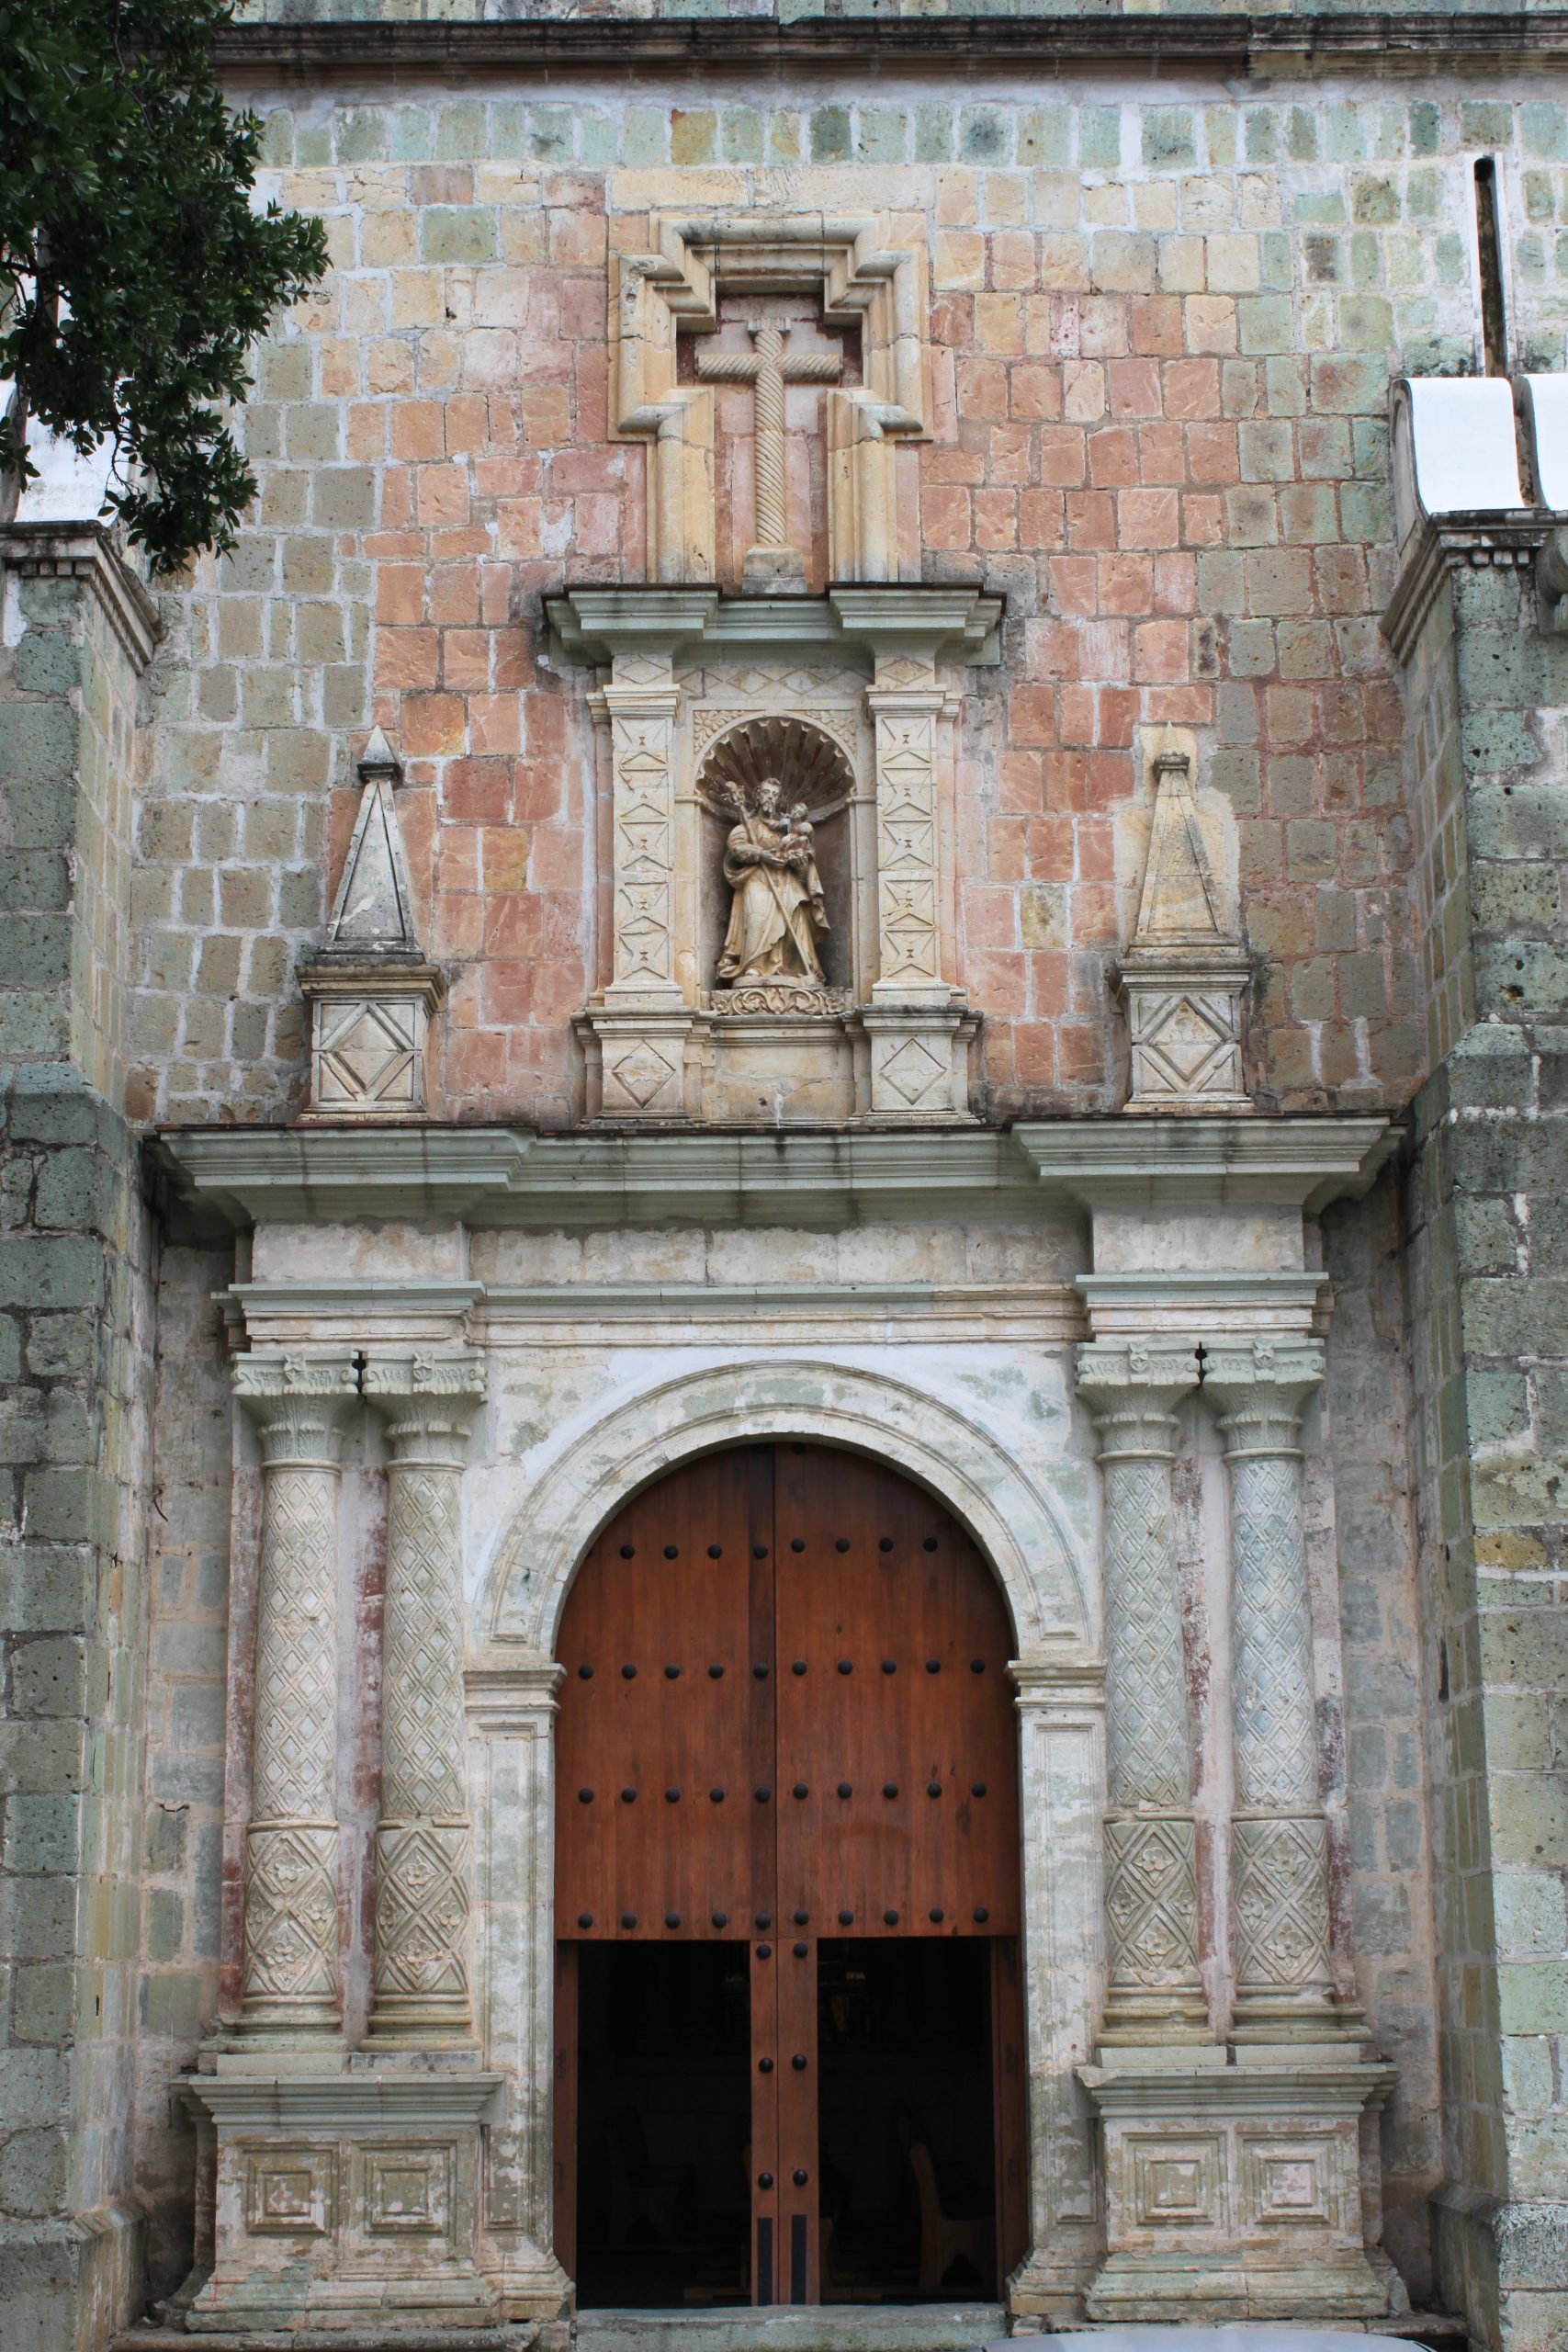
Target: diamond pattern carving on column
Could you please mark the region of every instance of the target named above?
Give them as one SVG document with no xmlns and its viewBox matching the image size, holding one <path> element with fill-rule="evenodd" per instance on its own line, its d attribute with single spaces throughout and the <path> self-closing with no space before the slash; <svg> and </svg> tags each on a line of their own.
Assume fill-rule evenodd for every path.
<svg viewBox="0 0 1568 2352">
<path fill-rule="evenodd" d="M 1233 1882 L 1238 1935 L 1238 1996 L 1242 2005 L 1287 1986 L 1311 1990 L 1327 1979 L 1326 1833 L 1323 1818 L 1242 1818 L 1235 1821 L 1233 1846 Z"/>
<path fill-rule="evenodd" d="M 374 1995 L 369 2039 L 380 2043 L 465 2042 L 472 2039 L 468 1971 L 469 1855 L 462 1683 L 460 1480 L 466 1427 L 483 1393 L 482 1361 L 468 1351 L 423 1354 L 372 1351 L 366 1370 L 366 1396 L 387 1419 L 393 1456 L 389 1471 L 388 1562 L 383 1637 L 381 1818 L 378 1829 Z"/>
<path fill-rule="evenodd" d="M 635 717 L 615 715 L 612 725 L 616 846 L 615 870 L 615 981 L 620 987 L 645 985 L 668 988 L 673 985 L 673 786 L 670 718 L 665 715 Z"/>
<path fill-rule="evenodd" d="M 1326 1832 L 1320 1795 L 1301 1453 L 1296 1444 L 1301 1411 L 1324 1374 L 1321 1343 L 1304 1340 L 1221 1345 L 1209 1351 L 1203 1392 L 1216 1410 L 1229 1470 L 1233 1641 L 1233 1735 L 1236 1806 L 1231 1838 L 1237 1983 L 1235 2030 L 1237 2040 L 1313 2039 L 1341 2032 L 1351 2020 L 1335 2003 L 1331 1980 Z"/>
<path fill-rule="evenodd" d="M 934 719 L 930 715 L 878 711 L 876 726 L 880 952 L 877 989 L 882 994 L 903 993 L 909 984 L 926 989 L 941 980 L 937 856 L 937 825 Z"/>
<path fill-rule="evenodd" d="M 1103 1486 L 1102 1562 L 1106 1629 L 1108 1792 L 1106 1913 L 1109 1961 L 1104 2041 L 1205 2039 L 1208 2023 L 1199 1972 L 1195 1841 L 1191 1807 L 1191 1755 L 1170 1472 L 1176 1444 L 1175 1407 L 1197 1385 L 1197 1362 L 1190 1350 L 1098 1341 L 1078 1350 L 1078 1391 L 1096 1416 Z"/>
<path fill-rule="evenodd" d="M 251 1819 L 247 1830 L 242 2024 L 244 2030 L 282 2039 L 317 2039 L 339 2030 L 338 1925 L 338 1834 L 335 1796 L 337 1689 L 336 1510 L 343 1417 L 358 1392 L 355 1365 L 346 1350 L 303 1355 L 258 1351 L 235 1363 L 234 1390 L 256 1423 L 262 1453 L 264 1502 L 259 1582 Z"/>
</svg>

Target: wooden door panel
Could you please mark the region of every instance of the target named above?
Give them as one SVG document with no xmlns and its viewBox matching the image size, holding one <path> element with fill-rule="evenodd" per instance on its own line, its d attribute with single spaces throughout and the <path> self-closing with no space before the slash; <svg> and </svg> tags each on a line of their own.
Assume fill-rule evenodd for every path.
<svg viewBox="0 0 1568 2352">
<path fill-rule="evenodd" d="M 751 1913 L 772 1900 L 771 1834 L 754 1825 L 752 1752 L 760 1736 L 771 1750 L 771 1726 L 754 1701 L 751 1587 L 747 1555 L 754 1469 L 748 1453 L 706 1456 L 633 1498 L 585 1559 L 567 1604 L 559 1655 L 566 1668 L 558 1730 L 558 1914 L 562 1932 L 584 1938 L 747 1935 Z"/>
<path fill-rule="evenodd" d="M 1008 1613 L 990 1573 L 971 1541 L 932 1498 L 879 1464 L 823 1448 L 778 1448 L 779 1902 L 785 1914 L 806 1909 L 818 1933 L 1013 1934 L 1018 1926 L 1018 1811 L 1016 1736 L 1006 1669 L 1011 1647 Z"/>
</svg>

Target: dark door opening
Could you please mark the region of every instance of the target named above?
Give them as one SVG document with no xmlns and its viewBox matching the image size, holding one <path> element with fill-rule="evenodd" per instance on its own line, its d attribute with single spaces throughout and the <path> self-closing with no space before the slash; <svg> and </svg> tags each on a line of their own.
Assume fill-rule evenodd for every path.
<svg viewBox="0 0 1568 2352">
<path fill-rule="evenodd" d="M 821 2296 L 824 2301 L 886 2303 L 932 2298 L 988 2299 L 996 2292 L 997 2215 L 989 1947 L 977 1939 L 824 1940 L 818 1953 L 818 2079 Z"/>
<path fill-rule="evenodd" d="M 750 2301 L 750 2035 L 747 1949 L 742 1943 L 573 1946 L 578 2017 L 577 2277 L 583 2304 L 604 2307 L 671 2307 Z"/>
</svg>

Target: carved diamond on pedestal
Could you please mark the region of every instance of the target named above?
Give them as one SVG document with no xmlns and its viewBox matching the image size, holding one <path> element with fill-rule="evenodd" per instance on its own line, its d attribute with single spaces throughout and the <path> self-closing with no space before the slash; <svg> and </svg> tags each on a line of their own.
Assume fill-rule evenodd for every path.
<svg viewBox="0 0 1568 2352">
<path fill-rule="evenodd" d="M 627 1095 L 638 1109 L 646 1109 L 670 1083 L 676 1074 L 672 1064 L 653 1052 L 649 1046 L 643 1045 L 611 1065 L 611 1071 L 616 1087 Z"/>
<path fill-rule="evenodd" d="M 903 1101 L 912 1107 L 931 1095 L 942 1082 L 946 1075 L 943 1062 L 919 1040 L 907 1040 L 883 1065 L 884 1079 Z"/>
<path fill-rule="evenodd" d="M 1245 1091 L 1241 1048 L 1243 1001 L 1251 966 L 1240 940 L 1221 922 L 1219 896 L 1203 839 L 1187 753 L 1167 750 L 1155 760 L 1156 800 L 1137 924 L 1119 975 L 1127 1010 L 1131 1059 L 1130 1111 L 1194 1108 L 1239 1110 L 1252 1107 Z"/>
<path fill-rule="evenodd" d="M 1237 1000 L 1234 991 L 1144 996 L 1140 991 L 1131 998 L 1135 1093 L 1152 1098 L 1164 1093 L 1177 1100 L 1219 1093 L 1230 1097 L 1240 1091 L 1239 1027 Z"/>
</svg>

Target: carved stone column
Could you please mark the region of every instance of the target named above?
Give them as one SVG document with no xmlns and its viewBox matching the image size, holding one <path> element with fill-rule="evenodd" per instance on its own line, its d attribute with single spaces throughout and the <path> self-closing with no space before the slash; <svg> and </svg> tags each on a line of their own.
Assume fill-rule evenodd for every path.
<svg viewBox="0 0 1568 2352">
<path fill-rule="evenodd" d="M 338 1690 L 337 1609 L 339 1454 L 345 1418 L 358 1395 L 354 1357 L 344 1349 L 307 1353 L 252 1353 L 236 1361 L 234 1391 L 258 1428 L 265 1490 L 258 1599 L 252 1805 L 245 1847 L 244 1941 L 240 2022 L 244 2033 L 291 2043 L 334 2038 L 342 2030 L 338 1939 L 339 1833 L 335 1795 Z"/>
<path fill-rule="evenodd" d="M 1105 1597 L 1108 1809 L 1105 1822 L 1108 1983 L 1101 2041 L 1132 2043 L 1208 2040 L 1210 2033 L 1199 1968 L 1191 1759 L 1170 1469 L 1177 1446 L 1173 1410 L 1198 1381 L 1191 1350 L 1094 1341 L 1078 1351 L 1078 1389 L 1099 1423 L 1103 1488 L 1103 1586 Z"/>
<path fill-rule="evenodd" d="M 869 1048 L 869 1111 L 876 1118 L 969 1116 L 969 1055 L 978 1023 L 942 971 L 944 922 L 939 730 L 947 698 L 931 656 L 877 649 L 874 683 L 866 695 L 874 732 L 877 861 L 877 975 L 860 1023 Z"/>
<path fill-rule="evenodd" d="M 371 1353 L 366 1368 L 366 1396 L 387 1419 L 391 1445 L 382 1672 L 382 1801 L 378 1828 L 375 1960 L 368 2041 L 379 2044 L 471 2043 L 473 2037 L 469 1981 L 470 1840 L 466 1773 L 459 1491 L 466 1430 L 484 1386 L 481 1359 L 467 1351 L 448 1353 Z"/>
<path fill-rule="evenodd" d="M 609 730 L 612 775 L 612 901 L 613 973 L 602 1001 L 584 1015 L 595 1115 L 613 1119 L 654 1120 L 682 1117 L 694 1106 L 688 1094 L 687 1048 L 694 1020 L 678 963 L 680 873 L 677 853 L 677 783 L 675 729 L 680 700 L 669 648 L 653 647 L 614 656 L 612 679 L 602 694 Z"/>
<path fill-rule="evenodd" d="M 1320 1343 L 1218 1345 L 1206 1358 L 1204 1393 L 1216 1408 L 1230 1478 L 1235 1801 L 1232 1864 L 1237 1973 L 1234 2036 L 1237 2041 L 1319 2040 L 1342 2030 L 1330 1977 L 1326 1830 L 1320 1793 L 1301 1453 L 1296 1442 L 1303 1405 L 1324 1377 Z"/>
</svg>

